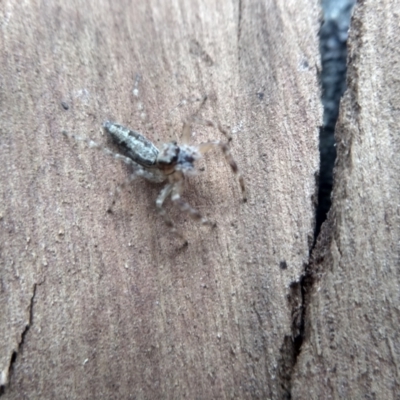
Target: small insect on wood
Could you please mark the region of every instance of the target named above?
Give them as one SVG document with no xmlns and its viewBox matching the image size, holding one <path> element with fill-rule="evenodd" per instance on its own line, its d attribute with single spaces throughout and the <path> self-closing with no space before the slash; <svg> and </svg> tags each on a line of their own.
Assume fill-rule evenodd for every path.
<svg viewBox="0 0 400 400">
<path fill-rule="evenodd" d="M 133 173 L 126 183 L 130 182 L 138 176 L 142 177 L 149 181 L 158 183 L 167 182 L 156 199 L 156 206 L 159 213 L 173 232 L 187 242 L 183 235 L 176 227 L 163 206 L 166 199 L 170 196 L 173 203 L 183 212 L 188 213 L 189 216 L 205 225 L 216 226 L 181 197 L 185 176 L 196 174 L 195 163 L 205 153 L 214 148 L 220 148 L 232 170 L 238 176 L 244 202 L 246 199 L 246 192 L 243 178 L 239 172 L 237 165 L 230 152 L 229 145 L 231 137 L 225 129 L 219 124 L 193 116 L 184 123 L 182 139 L 181 143 L 171 142 L 163 144 L 160 149 L 138 132 L 125 127 L 119 124 L 107 121 L 103 125 L 104 129 L 121 149 L 124 154 L 119 154 L 90 140 L 71 135 L 74 139 L 86 141 L 90 147 L 99 149 L 126 163 L 132 167 Z M 227 137 L 228 143 L 213 141 L 202 143 L 198 145 L 190 145 L 192 126 L 192 122 L 197 122 L 216 128 Z"/>
</svg>

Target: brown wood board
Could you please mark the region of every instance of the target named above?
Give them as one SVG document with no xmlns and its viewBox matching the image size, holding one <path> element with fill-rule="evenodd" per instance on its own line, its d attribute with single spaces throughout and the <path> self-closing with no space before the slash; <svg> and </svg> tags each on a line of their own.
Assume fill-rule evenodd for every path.
<svg viewBox="0 0 400 400">
<path fill-rule="evenodd" d="M 306 303 L 306 320 L 305 338 L 294 373 L 292 396 L 297 399 L 367 399 L 399 399 L 399 367 L 400 363 L 399 318 L 400 291 L 399 286 L 400 222 L 399 204 L 400 184 L 400 148 L 399 125 L 400 93 L 399 89 L 400 57 L 398 42 L 400 21 L 398 12 L 399 2 L 382 1 L 374 2 L 362 1 L 356 6 L 351 24 L 348 52 L 347 92 L 342 100 L 339 120 L 336 126 L 337 158 L 331 211 L 313 255 L 310 271 L 314 281 Z"/>
<path fill-rule="evenodd" d="M 0 368 L 4 399 L 37 398 L 279 398 L 290 395 L 290 379 L 295 353 L 293 339 L 299 328 L 292 321 L 303 305 L 298 283 L 308 261 L 313 238 L 318 162 L 318 128 L 321 123 L 320 95 L 317 80 L 319 61 L 317 36 L 319 8 L 317 2 L 293 1 L 264 2 L 162 1 L 1 2 L 0 121 L 1 265 Z M 196 110 L 201 96 L 209 96 L 202 115 L 232 130 L 231 150 L 245 179 L 249 200 L 242 203 L 238 182 L 219 152 L 209 153 L 199 164 L 199 174 L 187 180 L 184 198 L 217 224 L 217 228 L 202 227 L 169 205 L 167 209 L 190 243 L 185 249 L 157 214 L 154 201 L 162 187 L 137 179 L 119 193 L 112 213 L 107 212 L 115 189 L 129 174 L 129 168 L 111 157 L 65 137 L 63 131 L 110 145 L 100 126 L 108 118 L 142 132 L 157 145 L 180 138 L 183 121 Z M 194 143 L 224 139 L 217 130 L 195 125 Z"/>
</svg>

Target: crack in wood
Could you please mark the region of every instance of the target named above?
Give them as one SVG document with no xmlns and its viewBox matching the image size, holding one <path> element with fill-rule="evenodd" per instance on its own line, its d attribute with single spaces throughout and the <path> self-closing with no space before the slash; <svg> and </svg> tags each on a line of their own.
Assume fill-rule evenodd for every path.
<svg viewBox="0 0 400 400">
<path fill-rule="evenodd" d="M 13 371 L 14 365 L 17 359 L 18 354 L 22 351 L 22 348 L 25 342 L 26 335 L 32 325 L 33 319 L 33 307 L 34 301 L 36 294 L 38 283 L 33 283 L 33 290 L 31 298 L 29 304 L 29 315 L 28 322 L 25 326 L 24 330 L 21 334 L 20 340 L 18 343 L 17 349 L 14 349 L 11 355 L 10 360 L 9 366 L 7 371 L 2 371 L 2 383 L 0 386 L 0 396 L 4 394 L 6 386 L 9 384 L 11 376 Z"/>
</svg>

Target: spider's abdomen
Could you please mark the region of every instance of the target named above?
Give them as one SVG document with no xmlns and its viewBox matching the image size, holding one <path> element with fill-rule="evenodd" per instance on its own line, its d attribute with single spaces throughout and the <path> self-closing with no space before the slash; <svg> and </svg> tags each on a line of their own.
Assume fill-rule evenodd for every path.
<svg viewBox="0 0 400 400">
<path fill-rule="evenodd" d="M 155 145 L 138 132 L 127 128 L 121 125 L 107 121 L 103 125 L 104 129 L 108 132 L 114 142 L 117 144 L 123 149 L 127 156 L 140 165 L 147 168 L 155 166 L 159 152 L 159 151 Z"/>
</svg>

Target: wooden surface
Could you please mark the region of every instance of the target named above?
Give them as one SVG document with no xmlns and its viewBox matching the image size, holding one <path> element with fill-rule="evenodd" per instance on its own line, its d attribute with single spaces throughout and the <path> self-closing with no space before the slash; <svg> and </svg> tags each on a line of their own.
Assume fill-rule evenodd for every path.
<svg viewBox="0 0 400 400">
<path fill-rule="evenodd" d="M 336 166 L 332 209 L 313 256 L 312 271 L 315 280 L 307 303 L 306 336 L 295 370 L 292 395 L 294 399 L 400 399 L 400 339 L 399 335 L 400 313 L 399 267 L 400 241 L 400 135 L 400 93 L 399 89 L 400 57 L 398 42 L 400 36 L 399 1 L 362 1 L 355 9 L 350 32 L 348 66 L 348 88 L 341 105 L 340 119 L 336 127 L 338 157 Z"/>
<path fill-rule="evenodd" d="M 318 154 L 318 128 L 321 123 L 320 95 L 317 82 L 319 9 L 317 1 L 189 1 L 86 1 L 18 2 L 5 0 L 0 3 L 0 175 L 1 211 L 0 364 L 2 391 L 4 399 L 39 399 L 278 398 L 289 397 L 296 350 L 293 340 L 299 335 L 302 298 L 299 282 L 308 261 L 313 238 Z M 215 230 L 204 228 L 169 207 L 172 216 L 185 233 L 190 244 L 184 250 L 155 212 L 155 199 L 161 187 L 137 180 L 119 195 L 113 213 L 107 213 L 113 191 L 129 174 L 128 168 L 109 157 L 63 137 L 63 130 L 107 144 L 100 125 L 108 118 L 141 131 L 156 144 L 180 138 L 182 122 L 198 105 L 194 100 L 206 94 L 210 97 L 202 115 L 230 127 L 233 133 L 232 152 L 244 176 L 250 201 L 241 203 L 239 185 L 220 154 L 214 152 L 198 165 L 202 170 L 186 184 L 185 198 L 218 224 Z M 196 126 L 195 142 L 222 138 L 220 132 Z"/>
</svg>

